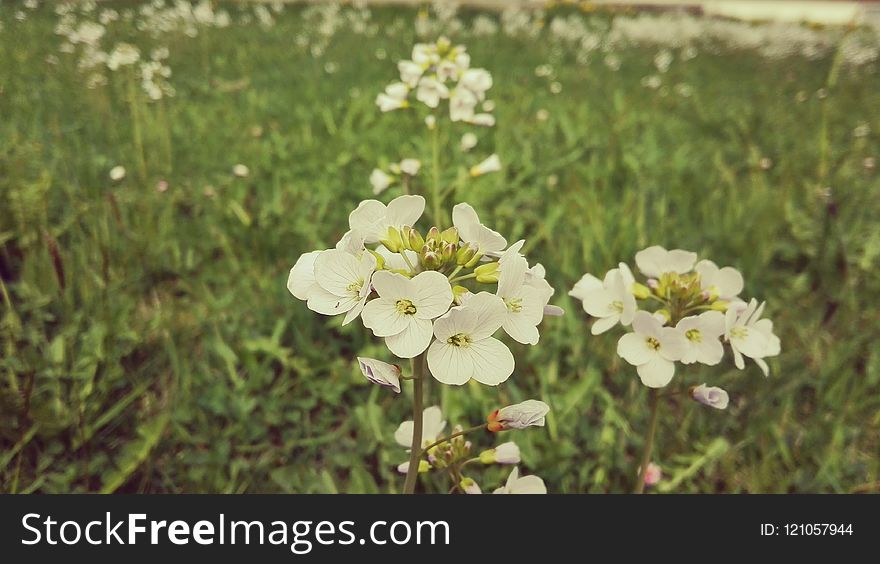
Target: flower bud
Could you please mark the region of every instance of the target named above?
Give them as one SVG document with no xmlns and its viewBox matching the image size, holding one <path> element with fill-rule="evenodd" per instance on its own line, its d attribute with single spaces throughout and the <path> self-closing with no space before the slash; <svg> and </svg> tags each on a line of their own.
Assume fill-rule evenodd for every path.
<svg viewBox="0 0 880 564">
<path fill-rule="evenodd" d="M 399 253 L 404 249 L 403 242 L 400 232 L 395 227 L 389 227 L 385 239 L 380 240 L 380 243 L 393 253 Z"/>
<path fill-rule="evenodd" d="M 459 240 L 459 235 L 457 229 L 454 227 L 450 227 L 442 232 L 440 235 L 441 239 L 444 243 L 458 244 Z"/>
<path fill-rule="evenodd" d="M 722 300 L 717 300 L 711 304 L 710 309 L 715 311 L 726 312 L 729 307 L 729 302 Z"/>
<path fill-rule="evenodd" d="M 431 465 L 425 460 L 420 460 L 419 462 L 418 473 L 426 473 L 430 471 Z M 401 464 L 397 467 L 397 471 L 402 474 L 407 474 L 409 467 L 409 463 L 408 461 Z"/>
<path fill-rule="evenodd" d="M 375 270 L 383 270 L 385 265 L 385 259 L 382 255 L 375 251 L 371 249 L 366 249 L 369 253 L 373 255 L 376 260 L 377 265 Z"/>
<path fill-rule="evenodd" d="M 439 242 L 441 239 L 439 230 L 435 225 L 429 229 L 426 238 L 426 242 L 429 244 Z"/>
<path fill-rule="evenodd" d="M 709 387 L 704 384 L 690 388 L 690 396 L 696 401 L 705 405 L 721 410 L 726 409 L 729 403 L 729 396 L 726 391 L 718 387 Z"/>
<path fill-rule="evenodd" d="M 457 265 L 461 266 L 465 266 L 475 256 L 477 251 L 477 247 L 469 243 L 459 246 L 456 256 L 456 261 Z"/>
<path fill-rule="evenodd" d="M 407 233 L 406 231 L 408 247 L 409 249 L 417 252 L 424 246 L 425 242 L 424 238 L 417 229 L 411 227 Z"/>
<path fill-rule="evenodd" d="M 651 486 L 655 485 L 661 481 L 662 477 L 662 471 L 660 467 L 651 461 L 648 465 L 644 474 L 644 482 L 646 486 Z"/>
<path fill-rule="evenodd" d="M 477 250 L 476 254 L 465 264 L 465 268 L 472 268 L 478 264 L 483 257 L 483 253 Z"/>
<path fill-rule="evenodd" d="M 467 477 L 463 477 L 460 482 L 459 485 L 462 491 L 466 494 L 482 494 L 481 490 L 478 484 L 472 479 Z"/>
<path fill-rule="evenodd" d="M 484 464 L 518 464 L 521 460 L 519 447 L 513 442 L 507 442 L 493 449 L 482 451 L 479 456 L 480 462 Z"/>
<path fill-rule="evenodd" d="M 499 262 L 493 262 L 479 266 L 474 271 L 476 275 L 476 281 L 479 283 L 490 284 L 498 282 L 499 274 Z"/>
<path fill-rule="evenodd" d="M 636 282 L 637 283 L 633 283 L 631 290 L 633 295 L 638 299 L 647 299 L 651 294 L 651 290 L 646 286 Z"/>
<path fill-rule="evenodd" d="M 454 260 L 456 255 L 457 247 L 454 243 L 447 243 L 443 248 L 441 253 L 441 257 L 444 264 L 450 262 Z"/>
<path fill-rule="evenodd" d="M 662 318 L 663 324 L 667 323 L 671 321 L 671 313 L 666 309 L 660 309 L 654 312 L 654 316 L 658 316 L 658 319 Z"/>
<path fill-rule="evenodd" d="M 422 263 L 425 268 L 429 270 L 435 270 L 441 266 L 443 262 L 441 255 L 433 251 L 428 251 L 422 255 Z"/>
<path fill-rule="evenodd" d="M 357 357 L 358 363 L 364 376 L 371 382 L 391 389 L 397 393 L 400 393 L 400 385 L 399 378 L 401 371 L 399 367 L 388 363 L 370 358 L 362 357 Z"/>
<path fill-rule="evenodd" d="M 526 400 L 526 401 L 499 409 L 490 414 L 487 420 L 488 424 L 487 427 L 490 432 L 496 432 L 508 429 L 523 429 L 530 426 L 544 426 L 546 416 L 550 410 L 549 406 L 544 402 L 537 400 Z"/>
</svg>

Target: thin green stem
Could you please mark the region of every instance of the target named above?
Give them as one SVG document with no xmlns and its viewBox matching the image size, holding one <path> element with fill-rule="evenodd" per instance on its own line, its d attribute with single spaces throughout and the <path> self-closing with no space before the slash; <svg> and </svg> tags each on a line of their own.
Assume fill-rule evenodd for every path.
<svg viewBox="0 0 880 564">
<path fill-rule="evenodd" d="M 425 352 L 412 359 L 413 389 L 413 432 L 408 470 L 406 476 L 403 494 L 414 494 L 422 452 L 421 448 L 423 428 L 423 394 L 425 375 Z"/>
<path fill-rule="evenodd" d="M 448 275 L 448 279 L 453 279 L 463 268 L 463 266 L 459 265 Z"/>
<path fill-rule="evenodd" d="M 401 250 L 400 255 L 403 259 L 412 273 L 413 273 L 417 272 L 415 268 L 406 254 L 406 250 Z"/>
<path fill-rule="evenodd" d="M 435 225 L 440 226 L 444 223 L 441 218 L 442 200 L 440 192 L 440 174 L 439 151 L 439 128 L 436 123 L 432 130 L 432 195 L 433 217 Z"/>
<path fill-rule="evenodd" d="M 141 181 L 145 181 L 147 176 L 146 169 L 140 111 L 135 82 L 134 70 L 130 70 L 128 73 L 127 87 L 128 101 L 130 108 L 132 127 L 133 140 L 135 148 L 138 168 L 138 172 L 141 178 Z"/>
<path fill-rule="evenodd" d="M 425 454 L 432 448 L 439 445 L 449 441 L 457 437 L 485 428 L 487 424 L 483 424 L 475 426 L 457 432 L 450 435 L 437 440 L 431 443 L 422 449 L 421 454 Z"/>
<path fill-rule="evenodd" d="M 658 417 L 659 394 L 656 388 L 650 389 L 650 397 L 649 401 L 650 407 L 650 415 L 649 426 L 646 437 L 640 466 L 638 476 L 638 481 L 633 493 L 639 494 L 644 493 L 645 483 L 645 475 L 647 471 L 648 464 L 650 463 L 652 454 L 657 425 Z"/>
<path fill-rule="evenodd" d="M 471 273 L 469 274 L 449 279 L 449 282 L 452 283 L 457 282 L 463 280 L 476 278 L 476 273 Z"/>
</svg>

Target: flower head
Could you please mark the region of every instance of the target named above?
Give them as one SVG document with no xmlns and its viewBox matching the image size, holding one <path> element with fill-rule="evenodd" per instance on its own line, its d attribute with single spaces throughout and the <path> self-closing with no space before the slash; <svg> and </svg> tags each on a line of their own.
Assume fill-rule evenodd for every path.
<svg viewBox="0 0 880 564">
<path fill-rule="evenodd" d="M 538 287 L 526 283 L 526 276 L 528 269 L 528 262 L 525 257 L 519 255 L 515 248 L 511 247 L 499 261 L 499 272 L 498 285 L 496 294 L 502 299 L 507 309 L 507 314 L 502 327 L 507 334 L 519 343 L 534 345 L 539 342 L 539 333 L 537 327 L 543 319 L 544 313 L 544 307 L 548 302 L 553 289 L 549 295 Z"/>
<path fill-rule="evenodd" d="M 363 200 L 349 216 L 349 223 L 351 230 L 363 234 L 365 243 L 376 243 L 383 239 L 387 236 L 389 227 L 398 228 L 407 225 L 414 225 L 422 215 L 425 207 L 425 200 L 422 196 L 414 195 L 403 195 L 392 200 L 387 206 L 378 200 Z"/>
<path fill-rule="evenodd" d="M 709 260 L 700 260 L 693 269 L 700 275 L 701 288 L 708 293 L 711 297 L 729 301 L 736 299 L 744 287 L 744 281 L 741 273 L 734 268 L 729 266 L 720 268 L 713 262 Z"/>
<path fill-rule="evenodd" d="M 369 179 L 373 189 L 373 193 L 377 195 L 385 191 L 393 182 L 394 178 L 380 169 L 376 168 L 372 172 Z"/>
<path fill-rule="evenodd" d="M 735 364 L 741 371 L 744 367 L 743 355 L 751 358 L 758 364 L 765 376 L 769 375 L 769 368 L 764 358 L 778 355 L 781 349 L 779 339 L 773 332 L 773 323 L 768 319 L 760 319 L 765 303 L 758 304 L 756 300 L 752 299 L 746 308 L 739 312 L 732 308 L 727 310 L 725 320 L 725 338 L 730 343 L 734 356 Z"/>
<path fill-rule="evenodd" d="M 636 368 L 643 385 L 654 388 L 665 387 L 671 380 L 675 371 L 674 361 L 680 360 L 688 345 L 686 337 L 680 330 L 664 326 L 656 317 L 645 311 L 639 311 L 634 315 L 632 325 L 634 332 L 623 335 L 618 342 L 617 354 Z"/>
<path fill-rule="evenodd" d="M 377 265 L 376 258 L 370 253 L 362 253 L 359 257 L 340 249 L 331 249 L 314 255 L 313 271 L 309 273 L 308 266 L 312 258 L 301 257 L 302 263 L 298 270 L 296 264 L 291 271 L 288 286 L 292 293 L 296 290 L 302 295 L 306 295 L 307 305 L 313 311 L 326 315 L 346 314 L 343 324 L 348 324 L 361 314 L 371 290 L 370 282 Z M 314 284 L 309 284 L 314 276 Z"/>
<path fill-rule="evenodd" d="M 462 385 L 472 379 L 487 385 L 497 385 L 507 380 L 514 370 L 514 358 L 507 346 L 492 336 L 503 325 L 506 315 L 506 307 L 502 299 L 486 292 L 480 292 L 468 298 L 463 306 L 456 306 L 434 323 L 434 335 L 436 339 L 428 350 L 428 366 L 433 376 L 442 383 L 453 385 Z"/>
<path fill-rule="evenodd" d="M 453 300 L 452 289 L 446 277 L 435 271 L 425 271 L 410 279 L 400 274 L 381 270 L 373 276 L 372 283 L 379 297 L 367 303 L 362 314 L 364 325 L 373 331 L 375 336 L 383 337 L 390 351 L 401 358 L 412 358 L 424 352 L 430 344 L 433 331 L 431 321 L 447 312 Z"/>
<path fill-rule="evenodd" d="M 607 331 L 619 322 L 625 327 L 631 324 L 637 308 L 636 301 L 631 289 L 634 280 L 629 268 L 622 262 L 618 268 L 610 270 L 602 281 L 590 274 L 585 274 L 569 293 L 573 297 L 581 300 L 584 311 L 594 317 L 598 318 L 591 328 L 592 335 L 598 335 Z"/>
<path fill-rule="evenodd" d="M 466 203 L 460 203 L 453 207 L 452 217 L 454 225 L 462 241 L 475 245 L 479 253 L 496 252 L 503 251 L 507 245 L 506 239 L 497 232 L 483 225 L 480 221 L 477 213 L 472 206 Z"/>
<path fill-rule="evenodd" d="M 724 334 L 725 326 L 725 319 L 723 314 L 717 311 L 708 311 L 696 316 L 685 317 L 675 326 L 686 338 L 686 348 L 680 359 L 683 364 L 691 364 L 697 362 L 708 365 L 717 365 L 722 359 L 724 350 L 720 338 Z"/>
</svg>

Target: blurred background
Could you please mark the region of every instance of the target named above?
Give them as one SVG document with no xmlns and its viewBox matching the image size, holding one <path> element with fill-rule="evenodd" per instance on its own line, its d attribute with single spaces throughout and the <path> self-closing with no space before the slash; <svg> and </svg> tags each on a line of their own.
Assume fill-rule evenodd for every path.
<svg viewBox="0 0 880 564">
<path fill-rule="evenodd" d="M 637 3 L 504 3 L 456 4 L 172 2 L 59 2 L 3 0 L 0 11 L 0 491 L 14 492 L 397 492 L 404 482 L 394 467 L 407 457 L 391 435 L 409 415 L 410 401 L 366 382 L 355 364 L 356 355 L 388 358 L 382 343 L 358 325 L 313 314 L 284 288 L 288 271 L 300 253 L 332 245 L 347 228 L 347 213 L 372 194 L 368 177 L 374 167 L 425 153 L 424 125 L 405 114 L 381 114 L 373 102 L 416 42 L 447 35 L 493 75 L 496 128 L 459 127 L 443 132 L 443 151 L 466 166 L 495 151 L 505 168 L 472 182 L 464 199 L 510 241 L 527 238 L 526 254 L 544 265 L 565 317 L 545 319 L 539 346 L 510 345 L 518 361 L 514 377 L 497 387 L 429 388 L 451 424 L 473 425 L 498 406 L 537 397 L 553 407 L 547 426 L 510 436 L 523 450 L 522 472 L 541 475 L 551 492 L 619 492 L 631 489 L 647 422 L 646 392 L 632 369 L 615 355 L 616 334 L 591 337 L 588 317 L 566 293 L 585 271 L 600 274 L 652 243 L 691 251 L 744 272 L 747 295 L 766 300 L 783 348 L 766 379 L 756 366 L 685 367 L 676 376 L 675 389 L 706 382 L 730 391 L 728 411 L 709 410 L 682 397 L 663 406 L 654 459 L 665 474 L 657 492 L 877 492 L 880 488 L 880 373 L 878 299 L 880 184 L 880 41 L 872 5 L 797 2 Z M 474 476 L 487 489 L 502 483 L 509 469 L 489 467 Z M 426 477 L 424 491 L 446 491 L 443 479 Z M 477 149 L 463 152 L 461 136 L 477 133 Z M 495 437 L 476 436 L 477 448 L 489 448 Z"/>
</svg>

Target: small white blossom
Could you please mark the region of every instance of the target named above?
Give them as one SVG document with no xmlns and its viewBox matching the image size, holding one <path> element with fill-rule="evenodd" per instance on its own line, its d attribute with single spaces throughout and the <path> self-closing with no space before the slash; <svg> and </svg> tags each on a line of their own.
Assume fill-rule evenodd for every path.
<svg viewBox="0 0 880 564">
<path fill-rule="evenodd" d="M 242 178 L 249 176 L 250 172 L 249 168 L 243 164 L 237 164 L 233 166 L 232 171 L 234 176 Z"/>
<path fill-rule="evenodd" d="M 461 151 L 465 152 L 469 151 L 475 147 L 478 142 L 478 138 L 474 133 L 468 132 L 463 135 L 460 142 Z"/>
<path fill-rule="evenodd" d="M 760 319 L 765 303 L 758 304 L 754 298 L 743 311 L 739 312 L 732 308 L 727 310 L 725 320 L 725 337 L 730 344 L 734 355 L 735 364 L 740 370 L 744 369 L 743 355 L 751 358 L 758 364 L 765 376 L 769 375 L 769 368 L 764 358 L 779 355 L 781 348 L 779 339 L 773 332 L 773 323 L 768 319 Z"/>
<path fill-rule="evenodd" d="M 492 449 L 482 451 L 479 455 L 480 462 L 484 464 L 518 464 L 521 460 L 520 450 L 518 446 L 515 442 L 506 442 Z"/>
<path fill-rule="evenodd" d="M 526 275 L 528 268 L 528 263 L 524 256 L 519 255 L 515 248 L 511 247 L 504 255 L 500 261 L 498 283 L 496 295 L 502 299 L 507 309 L 507 313 L 502 328 L 508 335 L 521 344 L 536 345 L 539 340 L 539 332 L 537 327 L 543 319 L 545 306 L 550 296 L 536 287 L 526 284 Z"/>
<path fill-rule="evenodd" d="M 423 77 L 419 82 L 416 92 L 416 99 L 433 109 L 438 107 L 441 99 L 445 99 L 449 98 L 450 94 L 448 87 L 434 78 L 427 77 Z"/>
<path fill-rule="evenodd" d="M 708 293 L 711 297 L 728 301 L 736 299 L 743 289 L 744 285 L 744 281 L 741 273 L 734 268 L 729 266 L 720 268 L 710 260 L 700 260 L 693 269 L 700 275 L 701 288 Z"/>
<path fill-rule="evenodd" d="M 410 176 L 416 176 L 421 168 L 421 162 L 417 159 L 410 158 L 400 161 L 399 166 L 401 172 Z"/>
<path fill-rule="evenodd" d="M 441 438 L 446 427 L 447 423 L 444 419 L 440 407 L 436 406 L 431 406 L 423 410 L 422 439 L 421 443 L 422 447 L 426 446 Z M 408 449 L 411 448 L 414 430 L 414 422 L 410 420 L 400 424 L 394 435 L 395 441 L 400 445 Z"/>
<path fill-rule="evenodd" d="M 630 289 L 635 281 L 627 265 L 621 262 L 619 268 L 610 270 L 602 281 L 590 274 L 585 274 L 569 293 L 569 295 L 581 300 L 584 311 L 597 319 L 590 330 L 593 335 L 598 335 L 607 331 L 619 322 L 624 326 L 630 325 L 637 309 L 636 300 Z"/>
<path fill-rule="evenodd" d="M 385 338 L 385 342 L 391 352 L 402 358 L 413 358 L 426 350 L 431 342 L 433 331 L 431 320 L 447 312 L 453 300 L 452 290 L 446 276 L 434 271 L 425 271 L 410 279 L 400 274 L 381 271 L 373 275 L 372 284 L 379 296 L 367 304 L 362 314 L 364 325 L 373 331 L 375 336 Z"/>
<path fill-rule="evenodd" d="M 370 253 L 366 252 L 357 257 L 340 249 L 332 249 L 320 253 L 314 260 L 314 277 L 317 284 L 308 291 L 307 304 L 311 310 L 324 315 L 335 315 L 345 313 L 343 325 L 350 323 L 361 314 L 371 290 L 370 281 L 377 266 L 376 258 Z M 308 282 L 308 275 L 303 268 L 304 284 Z M 298 287 L 301 283 L 293 283 L 289 281 L 288 286 Z"/>
<path fill-rule="evenodd" d="M 674 273 L 683 274 L 692 270 L 696 261 L 697 257 L 696 253 L 677 249 L 669 251 L 661 246 L 652 246 L 637 253 L 635 257 L 636 263 L 640 271 L 648 277 L 658 278 L 665 273 Z"/>
<path fill-rule="evenodd" d="M 492 154 L 483 161 L 471 167 L 469 171 L 470 176 L 475 177 L 484 175 L 493 172 L 500 171 L 502 167 L 500 159 L 497 154 Z"/>
<path fill-rule="evenodd" d="M 119 165 L 114 167 L 110 170 L 109 175 L 110 179 L 114 181 L 119 181 L 125 178 L 126 174 L 126 170 L 123 166 Z"/>
<path fill-rule="evenodd" d="M 462 241 L 475 245 L 480 253 L 495 252 L 503 251 L 507 245 L 506 239 L 497 232 L 481 224 L 478 215 L 472 206 L 466 203 L 460 203 L 453 207 L 452 215 L 453 223 Z"/>
<path fill-rule="evenodd" d="M 725 330 L 725 315 L 718 311 L 708 311 L 696 316 L 691 316 L 681 319 L 676 327 L 686 338 L 686 347 L 680 359 L 683 364 L 691 364 L 697 362 L 708 365 L 717 365 L 723 357 L 724 350 L 720 339 Z"/>
<path fill-rule="evenodd" d="M 511 472 L 505 485 L 495 490 L 492 494 L 547 494 L 546 486 L 541 478 L 533 475 L 520 477 L 519 475 L 518 468 L 515 467 Z"/>
<path fill-rule="evenodd" d="M 385 191 L 392 183 L 394 178 L 380 169 L 376 168 L 372 172 L 369 179 L 373 189 L 373 194 L 378 195 Z"/>
<path fill-rule="evenodd" d="M 462 385 L 473 379 L 484 384 L 494 386 L 506 381 L 514 371 L 514 357 L 505 344 L 492 336 L 505 322 L 506 308 L 502 299 L 486 292 L 481 292 L 470 297 L 464 305 L 455 307 L 434 323 L 435 340 L 428 350 L 428 366 L 433 376 L 442 383 L 453 385 Z"/>
<path fill-rule="evenodd" d="M 680 330 L 665 326 L 655 317 L 646 311 L 639 311 L 634 315 L 632 325 L 634 332 L 623 335 L 619 340 L 617 350 L 618 355 L 632 365 L 637 367 L 638 374 L 643 384 L 652 388 L 660 388 L 665 386 L 671 381 L 675 371 L 675 361 L 680 359 L 688 346 L 687 339 Z"/>
<path fill-rule="evenodd" d="M 399 228 L 406 225 L 413 226 L 423 214 L 426 199 L 418 195 L 403 195 L 392 200 L 387 206 L 377 200 L 364 200 L 349 216 L 350 229 L 364 235 L 365 243 L 375 243 L 385 238 L 389 227 Z"/>
</svg>

